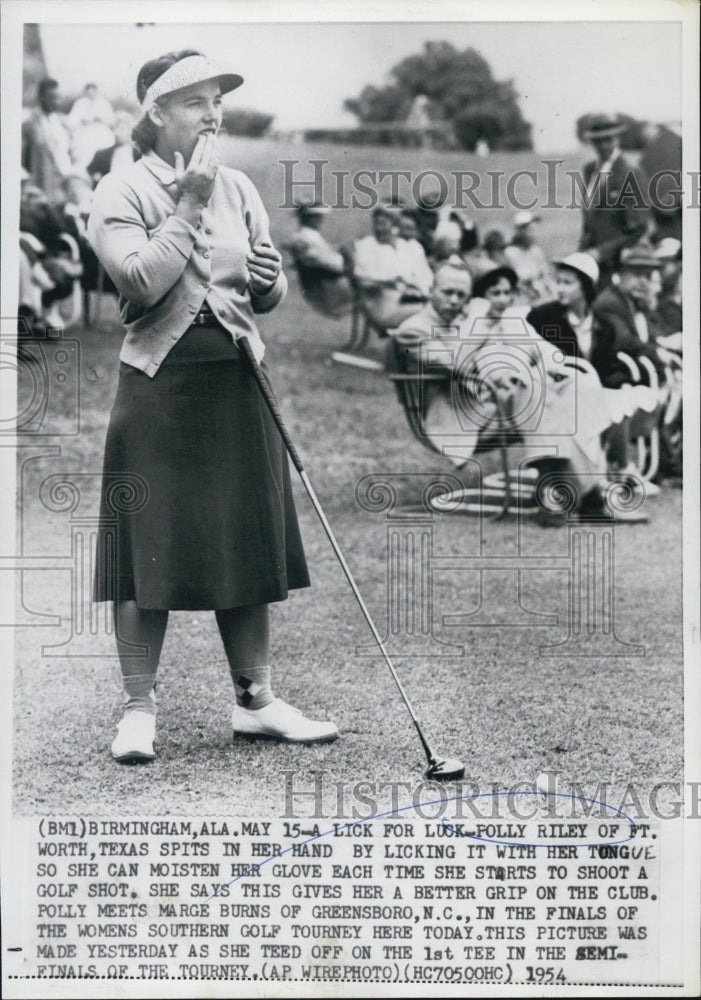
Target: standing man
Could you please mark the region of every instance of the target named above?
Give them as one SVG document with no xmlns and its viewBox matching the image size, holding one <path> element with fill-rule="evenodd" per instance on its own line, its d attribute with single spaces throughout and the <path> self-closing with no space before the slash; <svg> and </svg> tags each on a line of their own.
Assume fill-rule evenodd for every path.
<svg viewBox="0 0 701 1000">
<path fill-rule="evenodd" d="M 616 116 L 598 114 L 588 116 L 580 137 L 593 145 L 597 155 L 596 159 L 585 164 L 583 171 L 587 192 L 584 206 L 583 228 L 579 248 L 594 257 L 599 265 L 602 285 L 607 285 L 618 265 L 620 252 L 623 248 L 634 245 L 645 236 L 650 225 L 646 180 L 621 153 L 620 138 L 626 127 Z"/>
<path fill-rule="evenodd" d="M 22 126 L 22 165 L 31 175 L 36 185 L 42 188 L 50 202 L 55 205 L 63 202 L 64 197 L 62 180 L 74 170 L 71 155 L 71 133 L 64 115 L 58 111 L 60 99 L 59 86 L 56 80 L 46 77 L 38 85 L 38 105 Z"/>
</svg>

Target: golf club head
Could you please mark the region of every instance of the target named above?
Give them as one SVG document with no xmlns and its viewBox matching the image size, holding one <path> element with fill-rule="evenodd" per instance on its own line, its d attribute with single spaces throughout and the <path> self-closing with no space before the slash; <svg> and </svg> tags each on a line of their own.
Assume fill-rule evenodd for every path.
<svg viewBox="0 0 701 1000">
<path fill-rule="evenodd" d="M 432 760 L 425 774 L 427 779 L 440 781 L 457 780 L 461 779 L 464 775 L 465 769 L 464 765 L 458 759 L 446 759 L 438 758 Z"/>
</svg>

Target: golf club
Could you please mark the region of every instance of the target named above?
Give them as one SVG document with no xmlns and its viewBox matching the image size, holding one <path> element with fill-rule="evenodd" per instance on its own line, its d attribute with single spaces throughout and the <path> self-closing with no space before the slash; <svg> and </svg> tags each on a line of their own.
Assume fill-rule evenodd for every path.
<svg viewBox="0 0 701 1000">
<path fill-rule="evenodd" d="M 301 460 L 285 426 L 273 392 L 253 353 L 249 340 L 244 336 L 236 342 L 248 359 L 260 390 L 279 431 L 291 459 L 300 476 L 306 490 L 368 625 L 397 686 L 414 724 L 428 761 L 426 777 L 433 780 L 456 780 L 464 777 L 465 767 L 459 760 L 438 757 L 431 748 L 423 733 L 418 720 L 388 653 L 367 608 L 310 481 L 304 470 Z"/>
</svg>

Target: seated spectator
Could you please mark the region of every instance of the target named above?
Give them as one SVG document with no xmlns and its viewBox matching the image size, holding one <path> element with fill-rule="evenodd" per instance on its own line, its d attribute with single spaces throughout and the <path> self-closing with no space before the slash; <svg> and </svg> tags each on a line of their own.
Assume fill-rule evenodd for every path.
<svg viewBox="0 0 701 1000">
<path fill-rule="evenodd" d="M 409 241 L 420 242 L 418 238 L 420 232 L 417 212 L 409 208 L 403 208 L 399 213 L 397 224 L 397 234 L 399 238 Z"/>
<path fill-rule="evenodd" d="M 453 354 L 463 390 L 459 393 L 444 394 L 437 436 L 456 464 L 474 454 L 478 436 L 490 431 L 497 415 L 508 420 L 511 441 L 517 433 L 523 441 L 529 463 L 537 467 L 543 476 L 556 475 L 577 489 L 579 515 L 638 521 L 646 519 L 637 511 L 614 514 L 605 501 L 603 489 L 606 464 L 601 434 L 609 425 L 601 384 L 594 369 L 567 358 L 564 351 L 539 336 L 514 303 L 518 277 L 509 267 L 496 268 L 475 283 L 475 295 L 451 336 L 461 344 Z M 429 321 L 417 325 L 415 318 L 402 325 L 402 331 L 431 333 L 430 348 L 435 357 L 436 326 Z M 486 394 L 477 387 L 486 386 Z"/>
<path fill-rule="evenodd" d="M 46 251 L 42 243 L 29 233 L 20 232 L 19 245 L 20 252 L 19 261 L 19 286 L 18 313 L 20 320 L 18 332 L 21 337 L 29 338 L 38 336 L 44 313 L 42 294 L 54 289 L 55 285 L 43 265 Z"/>
<path fill-rule="evenodd" d="M 440 221 L 441 215 L 441 194 L 440 187 L 434 186 L 426 190 L 427 185 L 423 185 L 420 190 L 419 196 L 416 200 L 416 210 L 419 229 L 418 239 L 422 246 L 426 255 L 432 252 L 435 231 Z"/>
<path fill-rule="evenodd" d="M 488 231 L 481 246 L 477 245 L 461 254 L 464 264 L 470 271 L 474 279 L 476 279 L 497 267 L 508 264 L 504 251 L 506 247 L 506 243 L 501 231 L 496 229 Z"/>
<path fill-rule="evenodd" d="M 42 314 L 39 318 L 50 327 L 62 327 L 64 323 L 59 303 L 73 294 L 75 280 L 82 274 L 82 265 L 71 258 L 71 252 L 63 237 L 68 228 L 61 208 L 52 206 L 44 192 L 31 182 L 31 178 L 24 180 L 21 186 L 20 211 L 20 231 L 33 237 L 36 242 L 34 246 L 43 270 L 50 280 L 52 286 L 42 285 L 41 292 Z"/>
<path fill-rule="evenodd" d="M 286 245 L 297 266 L 304 295 L 313 307 L 326 315 L 340 317 L 348 313 L 352 307 L 353 293 L 346 271 L 346 265 L 343 255 L 332 247 L 322 235 L 321 230 L 325 219 L 330 210 L 327 206 L 315 202 L 300 204 L 297 208 L 299 227 Z"/>
<path fill-rule="evenodd" d="M 118 112 L 115 119 L 113 142 L 96 152 L 86 168 L 95 186 L 104 175 L 110 172 L 121 173 L 134 162 L 134 148 L 131 138 L 131 133 L 134 122 L 133 117 L 125 112 Z"/>
<path fill-rule="evenodd" d="M 630 380 L 630 370 L 618 357 L 614 330 L 604 317 L 595 317 L 592 306 L 597 294 L 596 290 L 600 270 L 593 257 L 585 252 L 577 252 L 554 262 L 556 295 L 554 300 L 531 308 L 526 319 L 542 337 L 558 347 L 568 356 L 585 358 L 595 368 L 604 387 L 617 388 Z"/>
<path fill-rule="evenodd" d="M 578 252 L 556 262 L 556 300 L 536 307 L 529 312 L 527 319 L 541 336 L 567 356 L 586 359 L 597 373 L 602 389 L 602 400 L 608 420 L 603 439 L 610 471 L 635 471 L 628 461 L 629 422 L 638 411 L 653 412 L 657 404 L 657 396 L 646 386 L 633 385 L 631 370 L 618 353 L 622 350 L 635 360 L 637 354 L 628 336 L 623 343 L 605 312 L 597 314 L 593 310 L 599 273 L 598 265 L 592 256 L 583 252 Z M 582 412 L 588 422 L 592 420 L 590 409 L 583 405 Z M 650 494 L 656 490 L 649 487 Z"/>
<path fill-rule="evenodd" d="M 468 254 L 479 246 L 479 233 L 476 225 L 465 209 L 456 209 L 451 213 L 451 218 L 455 219 L 460 226 L 461 230 L 460 246 L 459 251 L 460 255 Z"/>
<path fill-rule="evenodd" d="M 87 83 L 82 94 L 74 103 L 66 120 L 73 133 L 72 153 L 75 163 L 85 169 L 98 150 L 114 145 L 112 129 L 115 119 L 114 111 L 110 102 L 98 93 L 98 89 L 96 83 Z"/>
<path fill-rule="evenodd" d="M 355 241 L 353 249 L 354 263 L 354 274 L 360 288 L 365 310 L 372 323 L 383 330 L 398 327 L 404 319 L 418 311 L 428 295 L 433 281 L 433 274 L 419 242 L 400 239 L 395 232 L 393 222 L 393 213 L 382 207 L 374 209 L 372 218 L 373 234 Z"/>
<path fill-rule="evenodd" d="M 660 263 L 661 290 L 654 313 L 654 324 L 659 338 L 673 336 L 682 331 L 682 243 L 674 238 L 668 237 L 661 241 L 655 251 L 655 257 Z"/>
<path fill-rule="evenodd" d="M 473 221 L 469 218 L 464 210 L 454 209 L 449 211 L 445 218 L 439 222 L 434 233 L 431 248 L 431 260 L 434 267 L 454 256 L 463 258 L 464 263 L 469 267 L 469 256 L 478 246 L 478 236 L 476 227 Z"/>
<path fill-rule="evenodd" d="M 464 309 L 470 297 L 472 282 L 469 272 L 461 265 L 442 263 L 436 268 L 428 302 L 414 315 L 406 319 L 393 334 L 398 335 L 404 347 L 414 359 L 418 370 L 433 362 L 431 370 L 434 375 L 437 369 L 451 369 L 457 362 L 457 354 L 467 331 L 464 325 Z M 449 381 L 444 382 L 427 382 L 423 392 L 424 410 L 423 430 L 427 437 L 458 466 L 462 465 L 474 450 L 481 427 L 468 417 L 468 426 L 472 431 L 469 442 L 453 401 Z"/>
<path fill-rule="evenodd" d="M 535 303 L 547 300 L 552 293 L 549 268 L 542 249 L 536 243 L 532 228 L 537 219 L 529 212 L 518 212 L 514 218 L 515 229 L 511 242 L 504 250 L 504 254 L 509 264 L 518 274 L 520 289 L 528 302 Z"/>
<path fill-rule="evenodd" d="M 75 238 L 87 243 L 87 222 L 90 212 L 92 200 L 92 188 L 87 175 L 82 172 L 73 172 L 66 177 L 63 182 L 64 198 L 59 214 L 64 230 L 71 233 Z"/>
<path fill-rule="evenodd" d="M 662 375 L 662 368 L 655 347 L 655 334 L 654 301 L 655 277 L 659 283 L 660 261 L 656 258 L 651 248 L 643 244 L 621 250 L 619 267 L 612 277 L 612 283 L 597 296 L 592 307 L 596 319 L 611 326 L 615 333 L 617 350 L 622 351 L 636 359 L 641 356 L 647 357 Z"/>
</svg>

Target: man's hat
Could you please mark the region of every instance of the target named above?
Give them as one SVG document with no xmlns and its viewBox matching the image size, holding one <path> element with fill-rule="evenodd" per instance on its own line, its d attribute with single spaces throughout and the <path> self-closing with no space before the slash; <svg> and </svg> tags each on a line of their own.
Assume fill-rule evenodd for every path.
<svg viewBox="0 0 701 1000">
<path fill-rule="evenodd" d="M 513 222 L 514 226 L 518 228 L 524 227 L 540 220 L 539 216 L 529 211 L 518 211 L 514 217 Z"/>
<path fill-rule="evenodd" d="M 322 202 L 314 200 L 315 201 L 301 202 L 296 205 L 296 209 L 299 215 L 325 215 L 330 212 L 330 208 Z"/>
<path fill-rule="evenodd" d="M 623 249 L 620 254 L 620 267 L 625 268 L 636 268 L 654 270 L 660 268 L 660 261 L 655 255 L 652 247 L 648 244 L 641 243 L 634 246 Z"/>
<path fill-rule="evenodd" d="M 582 126 L 581 135 L 584 140 L 593 140 L 617 136 L 626 131 L 627 127 L 616 115 L 602 114 L 590 114 L 586 119 Z"/>
</svg>

